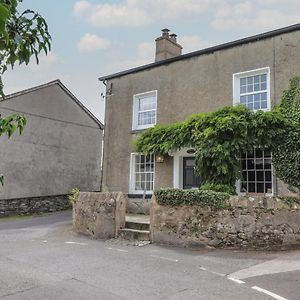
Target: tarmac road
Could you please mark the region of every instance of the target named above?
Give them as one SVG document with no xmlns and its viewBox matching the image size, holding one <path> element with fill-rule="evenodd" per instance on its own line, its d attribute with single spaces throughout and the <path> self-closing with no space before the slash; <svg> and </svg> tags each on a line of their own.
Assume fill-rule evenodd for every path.
<svg viewBox="0 0 300 300">
<path fill-rule="evenodd" d="M 140 247 L 129 245 L 120 240 L 96 241 L 73 233 L 71 227 L 71 211 L 26 219 L 8 220 L 0 219 L 0 299 L 65 299 L 69 300 L 84 299 L 188 299 L 236 299 L 279 299 L 300 300 L 300 251 L 282 252 L 256 252 L 209 250 L 195 251 L 151 245 Z"/>
</svg>

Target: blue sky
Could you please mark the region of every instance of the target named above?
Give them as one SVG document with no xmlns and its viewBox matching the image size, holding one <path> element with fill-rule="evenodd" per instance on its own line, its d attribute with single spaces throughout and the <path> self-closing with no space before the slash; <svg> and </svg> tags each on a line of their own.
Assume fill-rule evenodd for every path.
<svg viewBox="0 0 300 300">
<path fill-rule="evenodd" d="M 152 62 L 154 58 L 154 39 L 160 35 L 160 29 L 167 27 L 174 33 L 178 34 L 178 41 L 183 47 L 184 53 L 255 34 L 300 22 L 300 0 L 258 0 L 248 1 L 226 0 L 80 0 L 24 0 L 20 8 L 29 8 L 37 11 L 43 15 L 47 21 L 53 39 L 51 53 L 46 57 L 42 57 L 40 65 L 36 66 L 33 60 L 29 66 L 16 67 L 13 71 L 7 72 L 4 76 L 5 89 L 6 93 L 14 92 L 59 78 L 102 122 L 104 115 L 104 102 L 99 95 L 103 90 L 103 85 L 96 79 L 100 76 Z"/>
</svg>

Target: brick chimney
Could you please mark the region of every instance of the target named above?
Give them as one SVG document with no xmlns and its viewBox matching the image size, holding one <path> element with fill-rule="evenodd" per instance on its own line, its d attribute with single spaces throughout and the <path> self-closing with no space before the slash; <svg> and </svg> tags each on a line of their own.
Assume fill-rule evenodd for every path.
<svg viewBox="0 0 300 300">
<path fill-rule="evenodd" d="M 175 34 L 169 34 L 170 30 L 166 28 L 162 30 L 162 36 L 158 37 L 155 41 L 156 41 L 156 45 L 155 62 L 178 56 L 182 54 L 182 46 L 177 43 L 177 35 Z"/>
</svg>

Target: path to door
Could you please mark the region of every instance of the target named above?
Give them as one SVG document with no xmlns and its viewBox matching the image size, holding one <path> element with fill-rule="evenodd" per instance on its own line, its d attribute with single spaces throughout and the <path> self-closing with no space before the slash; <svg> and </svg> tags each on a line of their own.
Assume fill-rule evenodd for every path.
<svg viewBox="0 0 300 300">
<path fill-rule="evenodd" d="M 65 212 L 43 217 L 9 221 L 0 220 L 0 299 L 104 299 L 203 299 L 207 300 L 226 299 L 281 299 L 300 300 L 300 251 L 272 253 L 210 250 L 194 251 L 150 245 L 144 247 L 126 246 L 123 242 L 113 241 L 96 241 L 74 234 L 71 229 L 71 212 Z"/>
</svg>

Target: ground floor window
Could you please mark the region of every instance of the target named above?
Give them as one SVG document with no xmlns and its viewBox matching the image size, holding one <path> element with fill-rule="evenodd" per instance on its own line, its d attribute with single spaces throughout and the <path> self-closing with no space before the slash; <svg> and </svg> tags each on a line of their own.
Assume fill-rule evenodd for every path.
<svg viewBox="0 0 300 300">
<path fill-rule="evenodd" d="M 154 188 L 154 174 L 155 170 L 154 155 L 144 155 L 137 153 L 131 153 L 131 164 L 130 185 L 130 189 L 132 193 L 137 193 L 152 192 Z"/>
<path fill-rule="evenodd" d="M 240 188 L 240 193 L 256 193 L 273 194 L 273 189 L 272 154 L 270 151 L 257 149 L 251 152 L 243 153 L 241 159 L 242 174 L 242 178 Z"/>
</svg>

